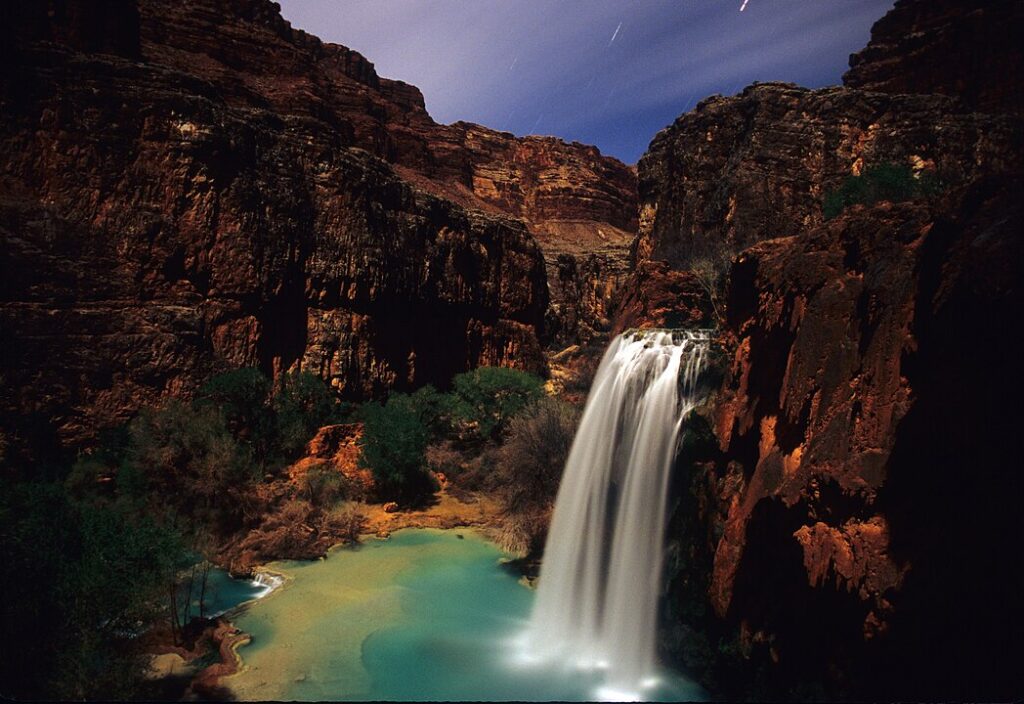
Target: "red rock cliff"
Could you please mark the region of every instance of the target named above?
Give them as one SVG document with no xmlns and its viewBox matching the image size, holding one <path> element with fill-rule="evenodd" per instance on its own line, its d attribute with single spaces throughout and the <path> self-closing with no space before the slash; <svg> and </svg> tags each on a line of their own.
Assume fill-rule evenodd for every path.
<svg viewBox="0 0 1024 704">
<path fill-rule="evenodd" d="M 393 164 L 401 176 L 423 190 L 484 212 L 509 214 L 524 221 L 540 243 L 547 263 L 552 294 L 548 336 L 555 342 L 568 342 L 606 328 L 612 293 L 628 267 L 628 247 L 637 225 L 635 171 L 589 146 L 546 137 L 518 137 L 470 123 L 439 125 L 430 118 L 418 88 L 377 76 L 372 64 L 358 53 L 292 29 L 280 16 L 276 5 L 265 0 L 204 0 L 186 5 L 141 0 L 142 54 L 152 61 L 167 64 L 210 82 L 230 105 L 268 108 L 276 113 L 310 116 L 327 123 L 350 142 Z M 572 280 L 563 283 L 570 269 Z"/>
<path fill-rule="evenodd" d="M 871 40 L 866 48 L 851 57 L 849 70 L 843 77 L 845 85 L 866 90 L 894 93 L 938 93 L 957 97 L 970 107 L 983 112 L 1024 114 L 1024 53 L 1020 40 L 1024 33 L 1024 5 L 1017 0 L 937 0 L 930 2 L 915 0 L 898 0 L 893 9 L 872 28 Z"/>
<path fill-rule="evenodd" d="M 1011 426 L 1024 378 L 1005 335 L 1024 314 L 1021 191 L 1024 127 L 1013 104 L 994 98 L 1013 88 L 1013 68 L 1001 85 L 998 65 L 985 65 L 992 75 L 935 71 L 927 80 L 908 75 L 918 59 L 899 52 L 946 40 L 950 26 L 907 39 L 906 17 L 933 17 L 931 3 L 902 1 L 874 32 L 873 46 L 890 36 L 893 83 L 811 90 L 778 84 L 753 85 L 734 98 L 710 97 L 657 136 L 638 167 L 641 205 L 635 271 L 619 325 L 692 323 L 713 318 L 698 267 L 710 260 L 729 282 L 722 296 L 722 384 L 689 437 L 675 516 L 666 647 L 702 678 L 713 693 L 730 698 L 1008 698 L 1015 693 L 1012 637 L 1002 624 L 1020 617 L 1016 578 L 1004 579 L 1007 549 L 1022 535 L 1013 509 L 1024 497 L 1011 468 L 1018 464 Z M 941 175 L 943 196 L 854 207 L 827 221 L 821 203 L 845 179 L 883 162 Z M 995 3 L 973 37 L 994 36 L 1003 4 Z M 959 94 L 965 76 L 977 79 L 991 100 Z"/>
<path fill-rule="evenodd" d="M 292 29 L 267 0 L 201 0 L 185 4 L 146 0 L 131 3 L 53 1 L 5 4 L 0 224 L 4 239 L 4 337 L 18 341 L 4 359 L 4 412 L 32 427 L 44 446 L 52 429 L 69 442 L 165 394 L 184 393 L 215 368 L 257 363 L 272 371 L 300 367 L 320 372 L 353 399 L 429 382 L 444 384 L 452 374 L 478 364 L 510 364 L 540 371 L 542 344 L 605 324 L 608 291 L 622 274 L 635 214 L 634 171 L 584 145 L 537 137 L 519 139 L 472 124 L 439 125 L 432 120 L 416 87 L 382 78 L 359 53 Z M 557 273 L 560 254 L 600 260 L 563 286 L 557 276 L 549 294 L 545 267 Z"/>
</svg>

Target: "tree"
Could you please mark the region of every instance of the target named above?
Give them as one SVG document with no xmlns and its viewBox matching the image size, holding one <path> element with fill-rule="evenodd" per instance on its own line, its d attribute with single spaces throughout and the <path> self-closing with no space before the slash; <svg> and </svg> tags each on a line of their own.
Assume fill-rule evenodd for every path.
<svg viewBox="0 0 1024 704">
<path fill-rule="evenodd" d="M 334 393 L 319 376 L 306 372 L 294 372 L 283 375 L 272 402 L 277 421 L 277 434 L 278 448 L 286 460 L 292 460 L 299 456 L 307 443 L 320 427 L 333 421 L 340 410 Z"/>
<path fill-rule="evenodd" d="M 695 280 L 707 296 L 715 324 L 721 326 L 724 322 L 724 312 L 721 302 L 721 297 L 726 285 L 728 271 L 731 264 L 732 256 L 728 249 L 723 247 L 707 251 L 703 254 L 692 259 L 689 265 L 689 269 Z"/>
<path fill-rule="evenodd" d="M 212 404 L 221 411 L 227 428 L 238 441 L 249 446 L 254 459 L 264 471 L 272 458 L 277 440 L 277 426 L 274 412 L 270 405 L 272 385 L 270 381 L 259 369 L 250 367 L 234 370 L 213 376 L 200 389 L 196 397 L 196 405 Z"/>
<path fill-rule="evenodd" d="M 6 566 L 16 578 L 7 581 L 0 611 L 0 639 L 11 646 L 0 661 L 0 677 L 4 694 L 21 698 L 122 699 L 135 695 L 142 680 L 144 665 L 136 641 L 141 626 L 154 622 L 162 613 L 164 593 L 185 556 L 180 539 L 148 517 L 113 504 L 73 503 L 59 484 L 7 483 L 0 492 L 0 543 Z"/>
<path fill-rule="evenodd" d="M 372 471 L 381 498 L 394 500 L 404 504 L 416 503 L 437 490 L 436 482 L 425 468 L 425 450 L 430 437 L 429 430 L 419 410 L 407 394 L 393 394 L 385 404 L 368 403 L 362 410 L 364 430 L 361 440 L 360 465 Z"/>
<path fill-rule="evenodd" d="M 499 440 L 509 420 L 531 403 L 543 397 L 543 383 L 541 379 L 523 371 L 501 367 L 482 367 L 472 371 L 457 375 L 453 380 L 451 411 L 454 418 L 475 427 L 479 440 Z"/>
<path fill-rule="evenodd" d="M 144 409 L 130 425 L 131 438 L 127 458 L 118 477 L 119 490 L 133 493 L 137 499 L 149 502 L 151 507 L 167 515 L 175 513 L 221 534 L 226 534 L 240 527 L 249 488 L 259 474 L 246 447 L 238 443 L 230 432 L 219 408 L 209 405 L 193 406 L 171 399 L 161 409 Z"/>
<path fill-rule="evenodd" d="M 510 421 L 506 435 L 506 442 L 499 451 L 495 482 L 505 512 L 503 524 L 502 541 L 508 550 L 525 554 L 534 553 L 542 549 L 550 514 L 579 420 L 579 409 L 554 398 L 543 398 L 530 406 Z"/>
</svg>

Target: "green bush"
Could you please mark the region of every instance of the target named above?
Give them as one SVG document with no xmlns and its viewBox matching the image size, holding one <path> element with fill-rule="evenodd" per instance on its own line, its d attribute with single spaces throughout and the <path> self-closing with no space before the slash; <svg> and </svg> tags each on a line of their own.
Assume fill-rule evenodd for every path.
<svg viewBox="0 0 1024 704">
<path fill-rule="evenodd" d="M 936 194 L 940 189 L 940 183 L 933 173 L 915 174 L 909 166 L 890 163 L 885 163 L 866 168 L 860 175 L 847 177 L 839 188 L 826 195 L 823 205 L 823 212 L 826 219 L 833 218 L 849 206 L 856 204 L 870 205 L 882 201 L 900 202 Z"/>
<path fill-rule="evenodd" d="M 6 483 L 0 490 L 0 545 L 6 566 L 13 578 L 7 581 L 0 616 L 0 640 L 9 645 L 0 661 L 0 681 L 5 695 L 20 698 L 93 699 L 121 700 L 137 694 L 143 678 L 144 662 L 135 641 L 139 631 L 167 612 L 167 596 L 177 570 L 187 559 L 179 536 L 155 524 L 149 517 L 128 511 L 123 507 L 71 502 L 60 485 Z"/>
<path fill-rule="evenodd" d="M 385 404 L 370 403 L 363 407 L 361 413 L 364 425 L 359 462 L 361 466 L 370 470 L 374 477 L 381 499 L 394 500 L 403 504 L 415 504 L 438 489 L 436 483 L 425 467 L 425 451 L 430 438 L 430 432 L 421 412 L 410 396 L 403 394 L 393 394 Z"/>
<path fill-rule="evenodd" d="M 319 428 L 336 420 L 340 410 L 335 394 L 319 376 L 306 372 L 283 374 L 280 386 L 273 398 L 273 406 L 277 423 L 277 445 L 285 460 L 292 460 L 300 456 L 306 444 L 313 436 Z"/>
<path fill-rule="evenodd" d="M 473 371 L 457 375 L 453 380 L 453 389 L 451 395 L 451 413 L 454 420 L 463 422 L 474 429 L 478 439 L 484 441 L 500 439 L 510 419 L 529 405 L 543 396 L 543 380 L 523 371 L 500 367 L 482 367 Z"/>
<path fill-rule="evenodd" d="M 440 393 L 431 385 L 426 385 L 409 395 L 409 401 L 412 407 L 418 414 L 432 436 L 436 439 L 446 434 L 450 428 L 451 400 L 448 395 Z"/>
</svg>

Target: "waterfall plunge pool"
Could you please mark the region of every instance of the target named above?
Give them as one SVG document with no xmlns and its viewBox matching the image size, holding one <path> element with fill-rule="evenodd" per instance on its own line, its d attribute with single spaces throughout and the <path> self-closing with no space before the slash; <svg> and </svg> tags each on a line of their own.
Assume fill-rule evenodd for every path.
<svg viewBox="0 0 1024 704">
<path fill-rule="evenodd" d="M 528 622 L 534 593 L 499 563 L 504 553 L 473 530 L 405 529 L 385 541 L 372 540 L 360 546 L 335 549 L 327 560 L 310 562 L 282 561 L 268 566 L 291 577 L 281 589 L 242 610 L 232 621 L 253 640 L 237 650 L 243 661 L 243 671 L 222 681 L 240 700 L 525 700 L 529 701 L 619 699 L 630 693 L 603 690 L 602 672 L 529 662 L 518 644 Z M 664 672 L 640 696 L 647 700 L 679 701 L 704 699 L 703 690 L 674 673 Z"/>
</svg>

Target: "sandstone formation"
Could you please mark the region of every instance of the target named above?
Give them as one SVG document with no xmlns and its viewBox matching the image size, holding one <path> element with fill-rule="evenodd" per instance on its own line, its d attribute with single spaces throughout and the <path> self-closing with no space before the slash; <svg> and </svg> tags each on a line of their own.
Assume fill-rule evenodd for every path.
<svg viewBox="0 0 1024 704">
<path fill-rule="evenodd" d="M 1020 44 L 1024 32 L 1024 6 L 1016 0 L 940 0 L 925 3 L 918 0 L 898 0 L 892 10 L 873 26 L 869 45 L 850 58 L 850 69 L 843 77 L 845 85 L 866 90 L 893 93 L 937 93 L 956 97 L 973 110 L 1024 115 L 1024 50 Z"/>
<path fill-rule="evenodd" d="M 862 205 L 800 234 L 764 241 L 741 252 L 732 266 L 723 343 L 732 353 L 721 388 L 703 412 L 710 424 L 702 440 L 699 421 L 684 450 L 675 518 L 667 647 L 716 694 L 733 698 L 920 698 L 1012 695 L 1012 636 L 1002 624 L 1021 611 L 1013 594 L 1020 581 L 1003 577 L 1006 541 L 1019 534 L 1014 507 L 1021 501 L 1020 483 L 1007 474 L 1016 465 L 1011 418 L 1023 388 L 1015 353 L 1005 338 L 1005 324 L 1024 315 L 1023 270 L 1024 186 L 1018 177 L 984 177 L 936 203 Z"/>
<path fill-rule="evenodd" d="M 951 40 L 954 9 L 951 3 L 901 2 L 874 30 L 872 47 L 856 57 L 846 82 L 865 86 L 807 90 L 784 84 L 755 84 L 733 98 L 711 97 L 658 135 L 639 165 L 640 209 L 635 270 L 617 326 L 721 323 L 720 342 L 729 355 L 720 386 L 690 428 L 676 491 L 665 647 L 719 696 L 730 698 L 1006 698 L 1014 695 L 1013 638 L 1003 624 L 1019 617 L 1018 578 L 1004 577 L 1006 548 L 1020 537 L 1013 510 L 1022 499 L 1010 424 L 1023 386 L 1018 362 L 1005 337 L 1022 315 L 1024 125 L 1009 95 L 1014 79 L 978 78 L 979 95 L 962 95 L 959 86 L 984 68 L 999 73 L 986 54 L 960 72 L 937 69 L 917 83 L 914 47 Z M 942 193 L 909 202 L 854 206 L 828 221 L 821 210 L 825 195 L 870 166 L 892 163 L 939 179 Z M 999 18 L 1020 13 L 1020 3 L 996 3 L 971 15 L 971 42 L 1000 33 Z M 727 280 L 714 313 L 708 279 Z M 905 24 L 941 16 L 948 27 Z"/>
<path fill-rule="evenodd" d="M 380 78 L 362 55 L 289 28 L 276 4 L 262 0 L 205 0 L 184 4 L 144 0 L 128 3 L 54 1 L 5 5 L 0 209 L 3 254 L 0 317 L 5 340 L 3 414 L 11 445 L 45 448 L 76 442 L 167 394 L 186 394 L 214 370 L 256 364 L 273 373 L 301 367 L 324 375 L 346 398 L 361 399 L 429 383 L 444 386 L 454 373 L 486 363 L 544 371 L 545 324 L 565 337 L 600 326 L 615 277 L 621 276 L 636 206 L 633 171 L 587 146 L 538 137 L 519 138 L 466 123 L 444 126 L 432 122 L 416 87 Z M 552 310 L 545 268 L 556 274 Z M 589 259 L 595 241 L 606 249 Z"/>
<path fill-rule="evenodd" d="M 821 201 L 848 176 L 860 174 L 865 167 L 885 163 L 905 164 L 919 172 L 935 172 L 948 184 L 962 184 L 983 173 L 1017 167 L 1022 143 L 1018 120 L 1005 116 L 978 116 L 954 99 L 935 95 L 889 95 L 839 88 L 810 90 L 787 84 L 754 84 L 732 99 L 713 95 L 656 136 L 639 164 L 640 196 L 640 223 L 636 259 L 663 261 L 677 268 L 689 268 L 698 259 L 729 260 L 735 252 L 760 240 L 792 235 L 822 222 Z"/>
<path fill-rule="evenodd" d="M 276 113 L 309 115 L 326 122 L 356 145 L 395 165 L 401 176 L 423 190 L 484 212 L 509 214 L 524 221 L 541 244 L 551 283 L 551 306 L 547 338 L 559 345 L 590 337 L 607 327 L 614 290 L 628 271 L 628 246 L 636 229 L 636 172 L 613 158 L 602 156 L 595 147 L 544 137 L 518 137 L 471 123 L 436 124 L 426 111 L 424 98 L 416 87 L 377 76 L 372 64 L 358 53 L 292 29 L 280 16 L 276 5 L 265 0 L 211 0 L 179 6 L 148 0 L 140 2 L 143 55 L 209 81 L 233 105 L 267 107 Z M 567 273 L 563 255 L 571 255 L 575 269 Z"/>
</svg>

